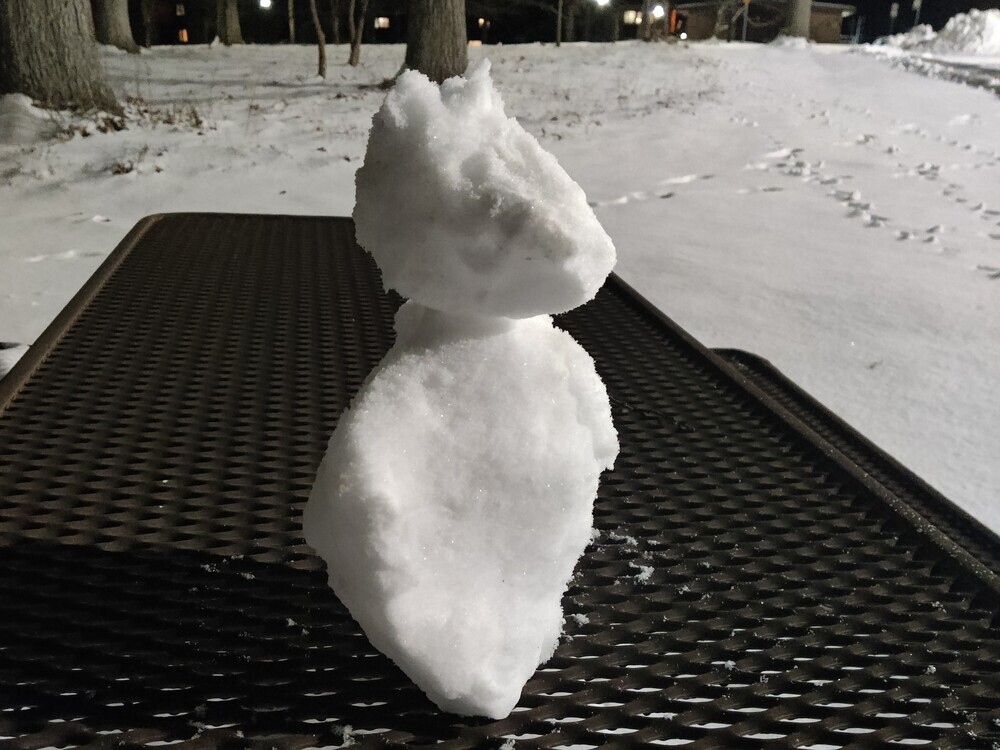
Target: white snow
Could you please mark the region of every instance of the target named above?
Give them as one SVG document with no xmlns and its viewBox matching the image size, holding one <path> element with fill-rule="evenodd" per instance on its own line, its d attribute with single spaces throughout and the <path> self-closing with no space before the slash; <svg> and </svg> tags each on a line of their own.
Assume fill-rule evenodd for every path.
<svg viewBox="0 0 1000 750">
<path fill-rule="evenodd" d="M 28 350 L 28 346 L 21 344 L 17 344 L 0 342 L 0 378 L 2 378 L 20 359 Z"/>
<path fill-rule="evenodd" d="M 581 189 L 527 131 L 504 113 L 503 103 L 490 78 L 488 61 L 481 61 L 466 77 L 452 78 L 439 87 L 417 71 L 403 74 L 375 118 L 363 167 L 357 173 L 357 202 L 354 213 L 359 243 L 372 253 L 383 273 L 386 285 L 412 300 L 445 311 L 519 318 L 566 311 L 591 300 L 615 264 L 615 247 L 598 222 Z M 385 221 L 390 207 L 394 215 L 392 221 Z"/>
<path fill-rule="evenodd" d="M 8 94 L 0 96 L 0 144 L 27 144 L 43 141 L 52 136 L 56 129 L 52 119 L 45 111 L 34 106 L 30 98 L 22 94 Z"/>
<path fill-rule="evenodd" d="M 972 9 L 965 13 L 960 13 L 950 18 L 942 29 L 936 34 L 928 24 L 920 25 L 904 33 L 888 37 L 882 40 L 884 44 L 910 50 L 948 55 L 993 56 L 1000 56 L 1000 9 L 993 8 L 985 10 Z"/>
<path fill-rule="evenodd" d="M 322 463 L 304 517 L 306 540 L 327 562 L 331 585 L 377 648 L 391 657 L 441 708 L 458 713 L 505 717 L 517 703 L 524 683 L 553 652 L 562 628 L 561 598 L 577 560 L 590 540 L 592 506 L 601 470 L 612 464 L 618 448 L 606 394 L 587 353 L 545 315 L 478 330 L 463 317 L 429 311 L 410 301 L 398 313 L 397 329 L 403 334 L 341 419 Z"/>
<path fill-rule="evenodd" d="M 890 67 L 885 59 L 815 44 L 804 50 L 743 44 L 677 45 L 622 43 L 470 49 L 475 60 L 488 53 L 507 108 L 583 188 L 619 253 L 617 272 L 706 345 L 745 348 L 768 358 L 801 386 L 967 510 L 1000 531 L 1000 361 L 996 343 L 1000 311 L 1000 98 L 986 91 Z M 344 64 L 345 50 L 332 48 L 329 81 L 312 82 L 316 51 L 308 46 L 244 47 L 158 48 L 138 56 L 104 54 L 116 88 L 128 100 L 127 130 L 58 113 L 47 116 L 64 136 L 30 144 L 0 145 L 0 341 L 31 343 L 140 217 L 156 212 L 193 210 L 349 215 L 369 124 L 384 96 L 374 85 L 400 68 L 402 47 L 366 47 L 358 70 Z"/>
<path fill-rule="evenodd" d="M 355 212 L 359 241 L 382 266 L 388 284 L 412 298 L 396 313 L 396 341 L 339 421 L 323 459 L 302 520 L 306 540 L 327 562 L 331 586 L 378 649 L 390 656 L 441 709 L 502 719 L 513 710 L 530 675 L 553 654 L 563 627 L 562 599 L 576 562 L 591 539 L 593 507 L 601 471 L 612 467 L 618 448 L 608 396 L 588 354 L 545 313 L 564 311 L 591 299 L 613 267 L 615 252 L 579 188 L 525 130 L 506 116 L 485 62 L 438 86 L 419 73 L 404 73 L 375 117 L 358 185 Z M 397 209 L 402 219 L 386 225 L 385 209 Z"/>
</svg>

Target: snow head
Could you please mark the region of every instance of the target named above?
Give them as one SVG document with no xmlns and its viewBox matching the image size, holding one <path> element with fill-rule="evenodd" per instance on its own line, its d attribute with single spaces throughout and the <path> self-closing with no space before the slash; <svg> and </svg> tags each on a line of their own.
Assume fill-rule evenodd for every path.
<svg viewBox="0 0 1000 750">
<path fill-rule="evenodd" d="M 382 270 L 386 286 L 426 306 L 448 312 L 517 318 L 567 311 L 592 299 L 615 264 L 616 250 L 587 203 L 584 193 L 547 151 L 512 118 L 508 118 L 489 74 L 489 62 L 482 62 L 463 77 L 451 78 L 439 87 L 417 71 L 403 73 L 374 119 L 364 164 L 356 176 L 357 198 L 354 212 L 358 241 L 371 253 Z"/>
</svg>

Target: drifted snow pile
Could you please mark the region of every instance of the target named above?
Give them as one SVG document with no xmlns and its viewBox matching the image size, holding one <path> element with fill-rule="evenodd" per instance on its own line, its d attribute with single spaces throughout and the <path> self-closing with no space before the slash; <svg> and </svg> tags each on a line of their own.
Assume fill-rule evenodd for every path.
<svg viewBox="0 0 1000 750">
<path fill-rule="evenodd" d="M 568 310 L 591 299 L 615 264 L 615 249 L 588 206 L 582 190 L 516 121 L 507 117 L 484 63 L 438 87 L 418 72 L 405 72 L 375 117 L 363 167 L 358 171 L 355 216 L 358 239 L 380 264 L 386 285 L 411 298 L 396 315 L 396 342 L 340 420 L 318 472 L 302 521 L 307 542 L 327 561 L 330 584 L 378 649 L 391 657 L 442 710 L 502 718 L 516 705 L 525 682 L 555 650 L 562 626 L 561 596 L 590 537 L 593 503 L 602 469 L 611 467 L 619 450 L 606 391 L 588 354 L 567 334 L 554 327 L 548 314 Z"/>
<path fill-rule="evenodd" d="M 979 10 L 972 9 L 967 13 L 959 14 L 952 17 L 940 31 L 936 33 L 927 25 L 920 25 L 905 33 L 886 38 L 884 43 L 909 50 L 942 54 L 989 56 L 1000 56 L 1000 9 Z"/>
<path fill-rule="evenodd" d="M 30 144 L 50 137 L 57 129 L 50 114 L 44 110 L 35 107 L 29 97 L 23 94 L 15 93 L 0 96 L 0 146 Z"/>
</svg>

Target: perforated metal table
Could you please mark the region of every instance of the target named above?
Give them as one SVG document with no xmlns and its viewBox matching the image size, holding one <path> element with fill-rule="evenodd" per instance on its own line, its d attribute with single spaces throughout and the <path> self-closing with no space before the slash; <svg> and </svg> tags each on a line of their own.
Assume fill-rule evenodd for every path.
<svg viewBox="0 0 1000 750">
<path fill-rule="evenodd" d="M 711 353 L 612 278 L 594 302 L 557 320 L 591 352 L 610 392 L 623 448 L 615 469 L 605 475 L 594 515 L 600 535 L 586 552 L 565 599 L 567 638 L 528 684 L 518 709 L 503 721 L 466 719 L 438 712 L 389 661 L 374 651 L 327 587 L 319 562 L 301 542 L 298 518 L 328 436 L 363 379 L 391 343 L 391 317 L 400 300 L 383 294 L 371 260 L 354 245 L 351 222 L 341 219 L 186 214 L 148 218 L 139 224 L 0 386 L 0 744 L 0 748 L 185 746 L 232 748 L 435 744 L 448 748 L 641 746 L 838 748 L 925 745 L 937 748 L 994 748 L 1000 741 L 1000 543 L 992 535 L 757 359 L 738 352 Z"/>
</svg>

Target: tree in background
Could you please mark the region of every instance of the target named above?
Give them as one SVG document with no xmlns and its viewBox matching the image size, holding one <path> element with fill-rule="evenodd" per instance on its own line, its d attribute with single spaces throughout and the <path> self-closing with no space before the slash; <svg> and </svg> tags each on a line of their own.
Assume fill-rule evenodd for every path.
<svg viewBox="0 0 1000 750">
<path fill-rule="evenodd" d="M 288 17 L 289 39 L 290 43 L 294 44 L 296 40 L 294 9 L 295 7 L 294 0 L 288 0 Z"/>
<path fill-rule="evenodd" d="M 312 19 L 317 37 L 318 53 L 318 75 L 325 79 L 327 65 L 325 45 L 325 36 L 321 25 L 316 3 L 316 0 L 309 0 Z"/>
<path fill-rule="evenodd" d="M 809 38 L 811 15 L 811 0 L 791 0 L 789 16 L 786 31 L 786 35 Z"/>
<path fill-rule="evenodd" d="M 576 41 L 577 21 L 578 12 L 581 8 L 581 4 L 580 0 L 563 0 L 562 34 L 561 32 L 562 40 L 571 43 Z M 590 6 L 594 5 L 591 1 Z"/>
<path fill-rule="evenodd" d="M 639 38 L 644 41 L 652 41 L 652 14 L 653 0 L 643 0 L 641 23 L 639 33 Z"/>
<path fill-rule="evenodd" d="M 98 55 L 89 0 L 1 0 L 0 5 L 0 94 L 22 93 L 50 108 L 102 109 L 120 115 L 122 110 L 105 78 Z"/>
<path fill-rule="evenodd" d="M 465 0 L 407 0 L 407 43 L 404 67 L 422 72 L 438 84 L 450 77 L 464 73 L 468 65 Z"/>
<path fill-rule="evenodd" d="M 237 5 L 237 0 L 217 0 L 216 11 L 216 28 L 219 39 L 224 45 L 243 44 Z"/>
<path fill-rule="evenodd" d="M 152 46 L 153 26 L 153 8 L 152 6 L 153 0 L 140 0 L 140 12 L 143 29 L 143 46 L 148 48 Z"/>
<path fill-rule="evenodd" d="M 333 44 L 337 45 L 341 44 L 340 15 L 340 0 L 330 0 L 331 12 L 331 28 L 332 36 L 331 40 Z"/>
<path fill-rule="evenodd" d="M 97 41 L 103 44 L 112 45 L 133 54 L 139 54 L 139 48 L 134 39 L 129 20 L 127 0 L 94 0 L 93 6 L 96 37 Z"/>
<path fill-rule="evenodd" d="M 360 0 L 360 4 L 355 0 L 349 0 L 348 16 L 350 39 L 350 47 L 349 64 L 356 67 L 360 62 L 361 47 L 362 43 L 369 0 Z"/>
</svg>

